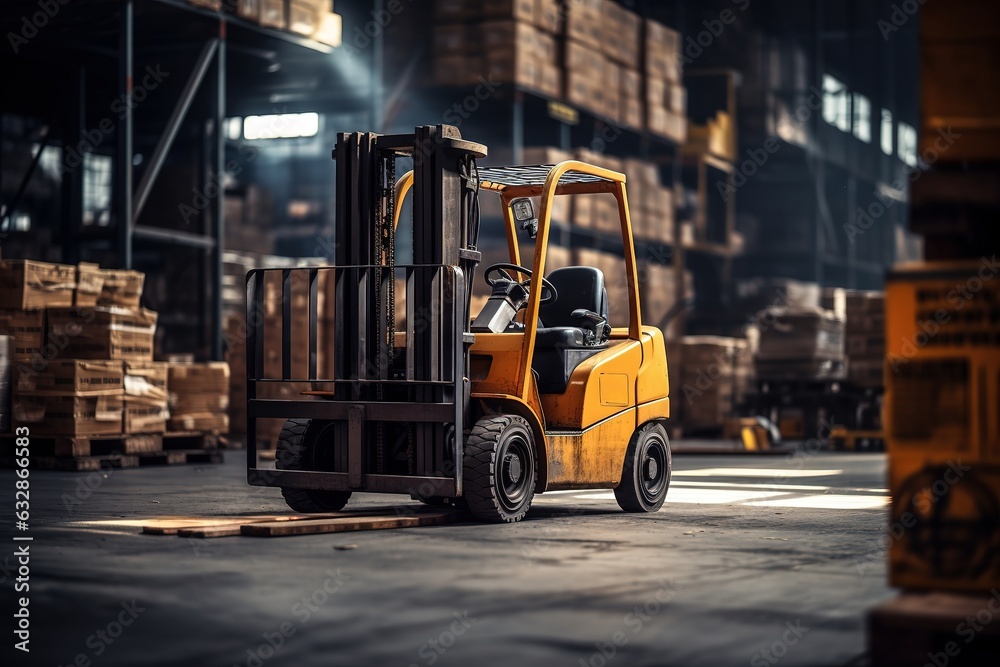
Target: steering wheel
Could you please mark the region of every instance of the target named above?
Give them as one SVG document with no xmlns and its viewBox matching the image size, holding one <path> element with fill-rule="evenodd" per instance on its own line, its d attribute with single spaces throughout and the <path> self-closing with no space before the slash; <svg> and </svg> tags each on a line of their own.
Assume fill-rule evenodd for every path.
<svg viewBox="0 0 1000 667">
<path fill-rule="evenodd" d="M 523 267 L 509 263 L 497 263 L 487 268 L 484 276 L 485 280 L 490 287 L 495 287 L 500 280 L 504 280 L 517 283 L 508 271 L 515 271 L 529 276 L 529 279 L 518 284 L 525 288 L 529 288 L 531 283 L 532 271 Z M 543 295 L 540 304 L 547 304 L 558 300 L 558 293 L 556 289 L 548 280 L 542 277 Z M 490 278 L 495 273 L 501 274 L 496 278 Z M 548 290 L 548 295 L 545 294 L 545 290 Z"/>
</svg>

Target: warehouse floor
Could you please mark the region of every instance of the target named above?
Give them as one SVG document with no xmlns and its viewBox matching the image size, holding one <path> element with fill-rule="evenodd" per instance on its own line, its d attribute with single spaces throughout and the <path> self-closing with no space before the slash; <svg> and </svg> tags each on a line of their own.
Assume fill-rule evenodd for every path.
<svg viewBox="0 0 1000 667">
<path fill-rule="evenodd" d="M 236 537 L 205 541 L 141 535 L 130 523 L 147 517 L 284 511 L 278 490 L 245 487 L 243 452 L 229 452 L 225 465 L 121 470 L 91 477 L 88 497 L 86 474 L 40 473 L 32 474 L 31 611 L 31 664 L 49 664 L 140 665 L 295 665 L 571 665 L 628 665 L 864 665 L 864 611 L 892 594 L 884 582 L 885 458 L 876 454 L 818 454 L 801 457 L 689 456 L 675 458 L 675 475 L 665 508 L 659 514 L 639 516 L 621 514 L 609 492 L 557 493 L 540 497 L 525 522 L 511 526 L 463 525 L 275 539 Z M 14 474 L 0 470 L 4 514 L 13 514 Z M 369 508 L 409 499 L 362 494 L 351 506 Z M 8 555 L 2 574 L 9 597 L 12 561 Z"/>
</svg>

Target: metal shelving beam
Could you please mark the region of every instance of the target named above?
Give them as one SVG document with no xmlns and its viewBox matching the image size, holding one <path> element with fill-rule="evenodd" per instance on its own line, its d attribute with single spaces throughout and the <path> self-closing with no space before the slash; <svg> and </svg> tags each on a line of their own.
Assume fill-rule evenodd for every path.
<svg viewBox="0 0 1000 667">
<path fill-rule="evenodd" d="M 117 134 L 116 161 L 114 169 L 114 180 L 115 222 L 117 228 L 119 255 L 119 262 L 122 268 L 132 269 L 133 197 L 133 156 L 134 124 L 132 104 L 126 103 L 120 115 Z M 130 98 L 133 90 L 134 38 L 134 11 L 133 0 L 124 0 L 121 7 L 119 42 L 118 75 L 119 89 L 126 99 Z"/>
</svg>

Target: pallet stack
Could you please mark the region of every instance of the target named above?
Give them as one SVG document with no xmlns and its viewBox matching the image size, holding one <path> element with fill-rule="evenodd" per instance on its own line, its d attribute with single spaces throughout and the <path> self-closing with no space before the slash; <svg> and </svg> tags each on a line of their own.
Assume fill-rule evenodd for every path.
<svg viewBox="0 0 1000 667">
<path fill-rule="evenodd" d="M 243 19 L 259 24 L 264 27 L 286 30 L 315 40 L 333 47 L 341 46 L 342 40 L 342 17 L 330 11 L 332 4 L 331 0 L 188 0 L 189 4 L 217 11 L 225 11 Z"/>
<path fill-rule="evenodd" d="M 434 80 L 437 85 L 454 86 L 473 86 L 483 84 L 514 84 L 554 97 L 560 96 L 562 89 L 562 72 L 559 66 L 557 40 L 561 16 L 554 2 L 533 0 L 499 0 L 473 3 L 462 0 L 440 0 L 437 4 L 437 19 L 434 36 Z"/>
<path fill-rule="evenodd" d="M 845 379 L 844 336 L 844 321 L 831 312 L 819 308 L 807 309 L 777 308 L 771 307 L 760 317 L 761 325 L 760 342 L 755 358 L 756 375 L 760 380 L 813 382 Z"/>
<path fill-rule="evenodd" d="M 614 0 L 489 0 L 481 3 L 470 0 L 438 0 L 434 39 L 434 83 L 441 86 L 476 86 L 485 82 L 516 85 L 564 101 L 616 126 L 653 133 L 683 145 L 687 135 L 686 98 L 683 78 L 680 34 L 654 21 L 646 21 Z"/>
<path fill-rule="evenodd" d="M 742 402 L 752 381 L 752 364 L 747 341 L 743 339 L 708 336 L 686 336 L 681 341 L 668 344 L 668 366 L 671 372 L 672 416 L 678 417 L 686 435 L 717 435 L 722 432 L 727 420 L 736 415 L 736 409 Z"/>
<path fill-rule="evenodd" d="M 92 469 L 107 464 L 126 467 L 149 463 L 167 463 L 218 460 L 214 455 L 218 430 L 213 429 L 170 435 L 165 434 L 167 418 L 167 365 L 153 361 L 157 313 L 139 307 L 145 276 L 137 271 L 104 270 L 94 265 L 69 266 L 27 261 L 0 261 L 0 328 L 13 339 L 13 374 L 12 427 L 28 427 L 37 468 Z M 12 442 L 5 440 L 0 442 L 5 456 Z"/>
<path fill-rule="evenodd" d="M 886 350 L 885 327 L 885 299 L 884 292 L 851 292 L 847 294 L 845 351 L 847 356 L 848 379 L 854 386 L 866 389 L 881 389 L 884 385 L 883 373 Z"/>
</svg>

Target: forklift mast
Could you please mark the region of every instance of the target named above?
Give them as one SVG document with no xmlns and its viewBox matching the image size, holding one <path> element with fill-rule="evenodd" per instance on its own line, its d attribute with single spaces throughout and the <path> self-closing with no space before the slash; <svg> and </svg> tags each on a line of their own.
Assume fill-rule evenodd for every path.
<svg viewBox="0 0 1000 667">
<path fill-rule="evenodd" d="M 337 164 L 334 266 L 329 269 L 261 269 L 248 273 L 248 482 L 257 485 L 456 496 L 461 495 L 463 433 L 469 409 L 468 352 L 475 338 L 470 334 L 470 298 L 475 271 L 482 257 L 477 248 L 479 229 L 479 178 L 476 160 L 487 156 L 485 146 L 463 140 L 457 128 L 441 125 L 419 127 L 411 134 L 340 133 L 332 155 Z M 328 458 L 314 470 L 256 470 L 255 427 L 256 418 L 310 419 L 330 423 Z M 276 272 L 282 275 L 282 367 L 280 379 L 264 376 L 265 326 L 256 313 L 264 312 L 264 276 Z M 412 264 L 396 264 L 396 164 L 402 158 L 413 158 Z M 294 272 L 307 272 L 309 289 L 309 377 L 295 377 L 291 367 Z M 332 313 L 316 313 L 318 272 L 332 271 L 334 285 L 332 310 L 333 336 L 321 343 L 333 359 L 333 377 L 317 376 L 317 315 L 328 318 Z M 257 383 L 308 381 L 317 389 L 298 401 L 257 400 Z"/>
</svg>

